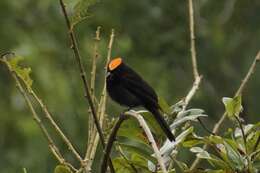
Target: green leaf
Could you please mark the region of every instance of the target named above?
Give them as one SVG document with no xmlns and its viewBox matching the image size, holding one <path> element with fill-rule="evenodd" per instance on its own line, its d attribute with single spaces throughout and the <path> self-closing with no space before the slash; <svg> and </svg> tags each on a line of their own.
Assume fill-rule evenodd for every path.
<svg viewBox="0 0 260 173">
<path fill-rule="evenodd" d="M 140 126 L 136 120 L 137 119 L 131 118 L 130 118 L 124 122 L 123 123 L 120 128 L 118 132 L 117 131 L 117 136 L 126 137 L 130 139 L 137 140 L 140 142 L 146 143 L 147 141 L 146 136 L 144 136 L 142 129 L 141 130 Z M 129 133 L 130 132 L 132 133 Z"/>
<path fill-rule="evenodd" d="M 32 68 L 25 68 L 20 66 L 19 64 L 24 58 L 19 56 L 15 56 L 11 58 L 3 58 L 3 62 L 8 66 L 9 70 L 15 73 L 23 82 L 30 91 L 31 89 L 31 88 L 33 81 L 30 77 L 31 69 Z"/>
<path fill-rule="evenodd" d="M 180 114 L 180 116 L 178 116 L 170 126 L 173 130 L 174 129 L 178 127 L 182 124 L 188 121 L 198 121 L 196 120 L 200 117 L 206 117 L 208 116 L 204 114 L 203 115 L 204 111 L 200 109 L 191 109 L 187 110 Z"/>
<path fill-rule="evenodd" d="M 77 2 L 73 9 L 73 16 L 72 14 L 71 19 L 72 27 L 73 27 L 80 22 L 84 20 L 89 17 L 90 17 L 89 9 L 90 7 L 91 6 L 97 3 L 97 0 L 79 0 L 78 4 Z"/>
<path fill-rule="evenodd" d="M 134 166 L 137 171 L 139 172 L 146 173 L 150 173 L 150 172 L 147 167 L 146 160 L 143 156 L 135 153 L 131 153 L 131 158 L 128 160 L 125 159 L 121 157 L 116 157 L 118 158 L 113 159 L 113 164 L 116 171 L 116 173 L 132 173 L 136 172 L 134 171 L 132 166 L 133 166 Z M 131 166 L 131 163 L 133 165 Z"/>
<path fill-rule="evenodd" d="M 216 167 L 220 167 L 224 169 L 227 169 L 228 167 L 228 166 L 224 161 L 213 155 L 210 155 L 207 151 L 202 148 L 198 147 L 194 147 L 189 150 L 192 152 L 197 153 L 196 155 L 198 158 L 205 159 L 213 166 Z"/>
<path fill-rule="evenodd" d="M 243 158 L 238 151 L 231 146 L 227 141 L 224 141 L 224 145 L 226 149 L 226 153 L 229 160 L 233 169 L 236 170 L 240 170 L 241 172 L 245 166 L 246 161 Z"/>
<path fill-rule="evenodd" d="M 155 163 L 157 162 L 155 158 L 152 156 L 150 155 L 154 152 L 153 151 L 150 146 L 141 142 L 136 140 L 130 139 L 124 137 L 120 137 L 119 139 L 118 137 L 118 142 L 115 143 L 123 148 L 128 151 L 134 152 L 139 154 L 146 158 L 148 160 L 153 161 L 151 162 Z"/>
<path fill-rule="evenodd" d="M 188 170 L 189 169 L 186 163 L 179 161 L 173 157 L 174 164 L 175 162 L 177 167 L 178 165 L 178 168 L 182 171 L 180 172 L 184 172 Z"/>
<path fill-rule="evenodd" d="M 54 173 L 71 173 L 73 172 L 69 169 L 71 168 L 66 167 L 68 166 L 62 165 L 57 165 L 55 168 Z"/>
<path fill-rule="evenodd" d="M 127 162 L 126 160 L 120 157 L 116 157 L 118 158 L 113 159 L 113 163 L 116 173 L 131 173 L 133 172 L 131 167 Z"/>
<path fill-rule="evenodd" d="M 239 116 L 239 114 L 242 110 L 242 102 L 241 95 L 240 95 L 238 96 L 237 96 L 233 98 L 223 97 L 223 99 L 222 100 L 225 106 L 226 111 L 229 118 L 233 119 L 235 115 L 236 116 Z"/>
</svg>

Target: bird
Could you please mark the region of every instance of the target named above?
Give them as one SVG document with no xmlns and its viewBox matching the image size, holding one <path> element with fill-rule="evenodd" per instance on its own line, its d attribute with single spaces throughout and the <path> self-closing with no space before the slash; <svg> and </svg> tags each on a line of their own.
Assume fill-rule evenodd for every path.
<svg viewBox="0 0 260 173">
<path fill-rule="evenodd" d="M 143 107 L 152 113 L 152 114 L 169 140 L 171 141 L 175 141 L 175 138 L 171 131 L 171 130 L 161 113 L 162 110 L 158 102 L 158 96 L 154 90 L 141 76 L 125 63 L 124 63 L 122 57 L 118 57 L 113 59 L 109 62 L 107 66 L 106 83 L 107 92 L 111 99 L 122 106 L 128 107 L 130 109 L 137 107 Z"/>
</svg>

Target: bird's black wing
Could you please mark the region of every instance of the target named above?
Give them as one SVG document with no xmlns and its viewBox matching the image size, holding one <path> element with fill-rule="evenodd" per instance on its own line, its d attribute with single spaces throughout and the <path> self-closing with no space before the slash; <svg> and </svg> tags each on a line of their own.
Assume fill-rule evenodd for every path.
<svg viewBox="0 0 260 173">
<path fill-rule="evenodd" d="M 128 71 L 131 70 L 131 72 L 126 73 L 123 75 L 122 75 L 120 80 L 122 85 L 130 92 L 138 98 L 145 104 L 158 107 L 158 99 L 157 95 L 151 86 L 138 75 L 140 74 L 138 74 L 131 69 L 129 67 Z"/>
</svg>

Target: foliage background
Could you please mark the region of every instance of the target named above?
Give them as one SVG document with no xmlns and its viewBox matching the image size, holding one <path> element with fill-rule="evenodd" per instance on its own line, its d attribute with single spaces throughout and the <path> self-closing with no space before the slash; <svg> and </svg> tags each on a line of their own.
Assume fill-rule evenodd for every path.
<svg viewBox="0 0 260 173">
<path fill-rule="evenodd" d="M 97 90 L 102 86 L 103 76 L 103 66 L 105 62 L 107 44 L 111 28 L 116 28 L 116 39 L 113 48 L 112 56 L 121 56 L 143 76 L 168 103 L 173 104 L 182 98 L 192 85 L 192 76 L 189 47 L 188 9 L 186 1 L 167 0 L 157 1 L 152 0 L 134 1 L 107 0 L 101 1 L 90 9 L 90 17 L 78 25 L 76 29 L 81 51 L 86 65 L 86 69 L 89 73 L 91 61 L 94 34 L 97 26 L 102 26 L 101 55 L 98 61 L 98 79 Z M 80 152 L 84 153 L 87 136 L 87 108 L 83 96 L 83 91 L 79 75 L 70 49 L 64 20 L 57 0 L 22 0 L 18 1 L 12 0 L 0 0 L 0 17 L 1 21 L 0 34 L 0 53 L 10 50 L 26 58 L 26 64 L 32 67 L 33 72 L 34 86 L 46 102 L 65 132 L 74 142 Z M 239 0 L 220 1 L 204 0 L 195 0 L 196 39 L 199 70 L 204 76 L 202 86 L 190 106 L 204 109 L 210 118 L 204 120 L 210 129 L 220 116 L 224 109 L 220 99 L 224 96 L 232 96 L 252 61 L 259 48 L 260 38 L 260 17 L 259 12 L 260 0 L 247 1 Z M 0 64 L 0 172 L 22 172 L 22 168 L 26 167 L 29 172 L 36 172 L 40 173 L 52 171 L 56 162 L 49 153 L 46 142 L 32 118 L 20 94 L 16 89 L 14 83 L 9 76 L 5 67 Z M 248 123 L 259 121 L 260 73 L 259 67 L 244 93 L 243 101 L 245 109 L 243 115 Z M 111 116 L 115 115 L 123 109 L 109 101 L 108 111 Z M 184 151 L 182 160 L 188 160 L 192 157 L 190 153 Z M 76 2 L 67 1 L 70 7 Z"/>
</svg>

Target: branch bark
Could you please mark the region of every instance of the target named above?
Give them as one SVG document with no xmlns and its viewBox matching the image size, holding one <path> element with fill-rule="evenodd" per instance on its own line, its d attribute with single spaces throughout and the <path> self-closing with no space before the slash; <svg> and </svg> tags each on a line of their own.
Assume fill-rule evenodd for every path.
<svg viewBox="0 0 260 173">
<path fill-rule="evenodd" d="M 86 73 L 84 69 L 83 65 L 79 51 L 75 35 L 67 13 L 65 5 L 63 1 L 64 0 L 58 0 L 60 1 L 60 5 L 62 9 L 62 11 L 64 15 L 68 30 L 71 42 L 72 42 L 72 46 L 71 48 L 73 49 L 74 55 L 78 64 L 79 69 L 83 84 L 84 85 L 85 97 L 87 100 L 91 109 L 91 112 L 93 116 L 94 122 L 98 132 L 103 148 L 105 148 L 105 139 L 97 116 L 96 111 L 93 100 L 92 99 L 88 84 L 87 82 Z M 115 173 L 111 159 L 109 159 L 109 166 L 112 173 Z"/>
<path fill-rule="evenodd" d="M 107 163 L 110 153 L 112 149 L 113 144 L 116 139 L 116 136 L 119 129 L 124 120 L 125 120 L 129 117 L 127 115 L 123 114 L 122 113 L 119 117 L 119 118 L 116 123 L 112 130 L 112 132 L 111 132 L 106 146 L 105 149 L 103 158 L 101 162 L 101 168 L 100 173 L 105 173 L 107 170 Z"/>
<path fill-rule="evenodd" d="M 194 18 L 193 1 L 194 0 L 189 0 L 189 6 L 188 4 L 189 8 L 189 12 L 190 28 L 190 39 L 191 49 L 190 47 L 192 62 L 193 70 L 194 80 L 196 80 L 199 76 L 199 74 L 197 64 L 196 52 L 195 41 L 195 35 Z"/>
<path fill-rule="evenodd" d="M 137 119 L 140 125 L 144 131 L 154 151 L 155 155 L 156 158 L 160 166 L 163 173 L 167 173 L 168 172 L 165 165 L 161 154 L 159 150 L 152 134 L 150 129 L 142 116 L 135 111 L 131 110 L 127 112 L 124 113 L 127 115 L 132 116 Z"/>
</svg>

